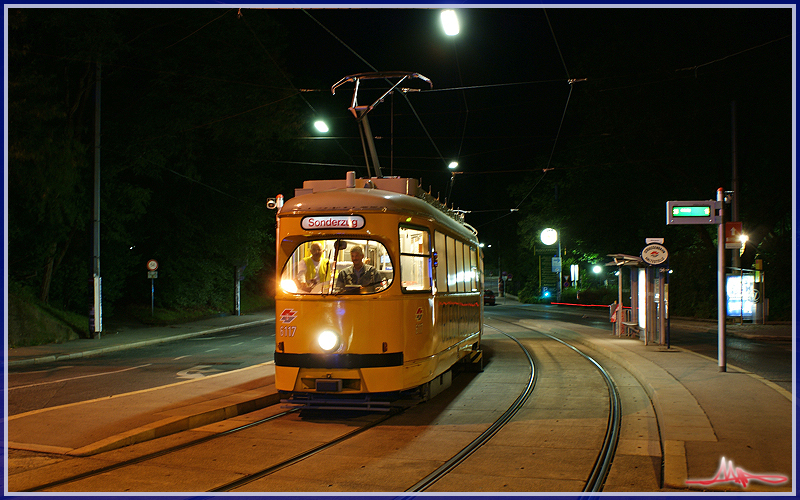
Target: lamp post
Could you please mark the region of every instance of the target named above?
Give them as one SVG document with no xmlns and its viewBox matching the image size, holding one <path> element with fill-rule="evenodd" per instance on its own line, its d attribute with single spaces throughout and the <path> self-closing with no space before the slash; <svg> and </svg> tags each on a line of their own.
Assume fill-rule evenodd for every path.
<svg viewBox="0 0 800 500">
<path fill-rule="evenodd" d="M 557 292 L 557 296 L 556 300 L 561 302 L 562 288 L 563 285 L 562 280 L 561 249 L 560 236 L 556 230 L 551 228 L 545 228 L 540 235 L 540 239 L 545 245 L 550 246 L 557 242 L 557 256 L 553 261 L 554 266 L 557 266 L 558 281 Z"/>
</svg>

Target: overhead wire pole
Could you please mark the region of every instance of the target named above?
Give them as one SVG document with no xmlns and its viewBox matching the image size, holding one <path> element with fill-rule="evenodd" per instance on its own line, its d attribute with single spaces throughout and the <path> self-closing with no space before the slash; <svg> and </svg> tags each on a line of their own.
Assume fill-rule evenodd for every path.
<svg viewBox="0 0 800 500">
<path fill-rule="evenodd" d="M 94 182 L 93 238 L 92 281 L 93 293 L 90 335 L 94 338 L 100 339 L 102 328 L 102 300 L 100 266 L 100 129 L 100 122 L 101 114 L 100 110 L 101 100 L 101 63 L 97 61 L 96 66 L 95 101 L 95 149 Z"/>
</svg>

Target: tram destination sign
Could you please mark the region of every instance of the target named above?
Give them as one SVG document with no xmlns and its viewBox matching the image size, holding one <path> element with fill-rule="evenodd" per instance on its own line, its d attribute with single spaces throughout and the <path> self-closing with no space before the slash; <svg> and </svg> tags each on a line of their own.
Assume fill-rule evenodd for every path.
<svg viewBox="0 0 800 500">
<path fill-rule="evenodd" d="M 702 200 L 698 201 L 667 201 L 667 225 L 682 224 L 719 224 L 721 221 L 720 213 L 721 207 L 721 202 L 713 200 Z"/>
<path fill-rule="evenodd" d="M 362 229 L 365 225 L 365 220 L 363 216 L 358 215 L 338 216 L 330 215 L 332 216 L 310 216 L 304 217 L 301 221 L 301 227 L 306 230 L 344 229 Z"/>
</svg>

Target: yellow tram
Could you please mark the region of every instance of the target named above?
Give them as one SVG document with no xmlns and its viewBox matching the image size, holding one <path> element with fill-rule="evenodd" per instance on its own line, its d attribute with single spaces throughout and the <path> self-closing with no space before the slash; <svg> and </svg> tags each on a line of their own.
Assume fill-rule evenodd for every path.
<svg viewBox="0 0 800 500">
<path fill-rule="evenodd" d="M 422 387 L 423 396 L 445 382 L 451 367 L 460 361 L 479 369 L 482 364 L 480 345 L 483 321 L 483 267 L 476 231 L 463 221 L 463 216 L 445 208 L 421 189 L 415 179 L 385 178 L 356 179 L 351 171 L 346 179 L 308 181 L 278 210 L 275 377 L 277 389 L 297 405 L 331 408 L 360 401 L 375 402 L 377 395 L 390 395 Z"/>
</svg>

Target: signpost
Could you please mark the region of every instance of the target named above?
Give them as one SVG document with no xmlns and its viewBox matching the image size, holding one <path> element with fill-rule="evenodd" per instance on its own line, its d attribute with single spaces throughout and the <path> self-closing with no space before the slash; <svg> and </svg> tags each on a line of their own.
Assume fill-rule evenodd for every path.
<svg viewBox="0 0 800 500">
<path fill-rule="evenodd" d="M 716 224 L 718 228 L 718 278 L 717 282 L 718 304 L 718 357 L 719 371 L 726 372 L 726 349 L 725 345 L 726 327 L 726 319 L 725 260 L 724 256 L 726 235 L 723 218 L 723 209 L 722 205 L 724 194 L 723 188 L 718 188 L 715 200 L 689 201 L 668 201 L 666 205 L 667 209 L 666 217 L 667 225 L 676 224 Z"/>
<path fill-rule="evenodd" d="M 154 281 L 158 276 L 157 270 L 158 268 L 158 262 L 153 259 L 148 260 L 146 267 L 148 271 L 147 279 L 151 279 L 151 317 L 154 316 Z"/>
</svg>

